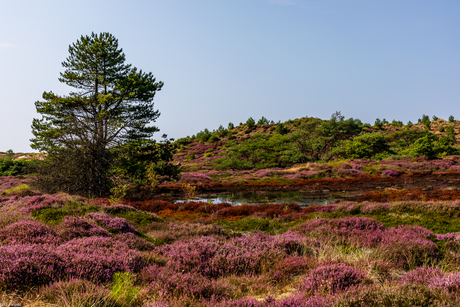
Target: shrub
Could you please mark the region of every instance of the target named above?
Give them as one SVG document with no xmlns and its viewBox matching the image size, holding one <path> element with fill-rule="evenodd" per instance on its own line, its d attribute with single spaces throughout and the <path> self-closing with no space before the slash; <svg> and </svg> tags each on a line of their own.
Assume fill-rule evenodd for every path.
<svg viewBox="0 0 460 307">
<path fill-rule="evenodd" d="M 196 134 L 196 137 L 200 142 L 201 143 L 208 141 L 208 140 L 211 136 L 211 132 L 206 128 L 204 130 Z"/>
<path fill-rule="evenodd" d="M 398 127 L 402 127 L 403 125 L 402 121 L 398 121 L 394 120 L 391 122 L 391 126 Z"/>
<path fill-rule="evenodd" d="M 213 134 L 209 137 L 208 141 L 211 143 L 214 143 L 220 140 L 219 136 L 217 134 Z"/>
<path fill-rule="evenodd" d="M 39 222 L 35 221 L 21 221 L 12 224 L 0 230 L 0 242 L 3 244 L 58 244 L 62 243 L 62 239 L 58 235 L 52 228 Z"/>
<path fill-rule="evenodd" d="M 135 234 L 131 233 L 122 233 L 115 236 L 115 239 L 126 244 L 130 249 L 135 249 L 141 251 L 150 251 L 154 249 L 155 245 L 149 242 L 144 239 L 137 237 Z"/>
<path fill-rule="evenodd" d="M 59 226 L 59 232 L 62 238 L 66 240 L 70 240 L 74 238 L 86 237 L 97 236 L 110 237 L 110 234 L 104 229 L 99 226 L 89 222 L 86 220 L 81 218 L 70 216 L 66 216 Z"/>
<path fill-rule="evenodd" d="M 375 121 L 374 126 L 375 127 L 380 130 L 384 124 L 378 117 Z"/>
<path fill-rule="evenodd" d="M 312 236 L 320 241 L 335 244 L 350 244 L 354 246 L 360 247 L 364 246 L 369 247 L 374 247 L 378 245 L 382 239 L 383 235 L 385 229 L 383 225 L 374 219 L 365 217 L 349 217 L 341 219 L 323 219 L 311 220 L 297 227 L 297 231 L 302 234 Z"/>
<path fill-rule="evenodd" d="M 342 264 L 333 264 L 329 265 L 321 266 L 313 270 L 309 273 L 304 281 L 300 284 L 299 289 L 302 291 L 308 291 L 313 293 L 318 292 L 323 292 L 332 294 L 346 290 L 351 287 L 359 284 L 363 281 L 365 277 L 363 273 L 355 268 Z"/>
<path fill-rule="evenodd" d="M 434 288 L 438 288 L 449 293 L 454 293 L 458 295 L 460 287 L 460 273 L 449 273 L 451 274 L 446 274 L 443 276 L 438 276 L 431 278 L 429 283 L 430 287 Z"/>
<path fill-rule="evenodd" d="M 89 213 L 84 216 L 90 219 L 98 224 L 102 227 L 113 233 L 120 233 L 135 232 L 135 230 L 125 219 L 117 217 L 112 217 L 105 213 Z"/>
<path fill-rule="evenodd" d="M 0 246 L 0 288 L 10 290 L 25 289 L 34 286 L 46 285 L 51 282 L 59 279 L 63 277 L 63 268 L 64 264 L 58 255 L 54 252 L 55 246 L 44 244 L 19 244 L 15 245 Z"/>
<path fill-rule="evenodd" d="M 450 115 L 448 120 L 450 121 L 448 122 L 454 123 L 456 121 L 453 115 Z"/>
<path fill-rule="evenodd" d="M 431 263 L 437 260 L 440 255 L 437 245 L 427 238 L 433 238 L 434 236 L 432 232 L 420 226 L 400 226 L 396 228 L 391 228 L 387 230 L 381 244 L 377 249 L 377 254 L 385 260 L 389 261 L 395 266 L 406 270 Z"/>
<path fill-rule="evenodd" d="M 251 117 L 246 121 L 246 125 L 248 129 L 255 127 L 255 120 Z"/>
<path fill-rule="evenodd" d="M 229 131 L 231 129 L 234 129 L 234 124 L 231 122 L 229 122 L 228 127 Z"/>
<path fill-rule="evenodd" d="M 417 284 L 428 285 L 433 278 L 438 278 L 442 277 L 442 273 L 439 269 L 435 268 L 422 266 L 417 268 L 416 269 L 409 272 L 405 275 L 402 277 L 401 282 L 407 284 Z"/>
<path fill-rule="evenodd" d="M 258 120 L 257 125 L 269 125 L 270 123 L 270 121 L 263 116 L 261 117 L 263 118 L 259 119 L 259 122 Z"/>
<path fill-rule="evenodd" d="M 356 137 L 351 140 L 344 141 L 342 148 L 336 150 L 340 150 L 339 156 L 346 158 L 371 158 L 377 154 L 384 153 L 388 152 L 390 148 L 383 134 L 379 133 L 372 133 L 368 134 L 364 134 Z"/>
<path fill-rule="evenodd" d="M 413 146 L 412 151 L 412 155 L 415 157 L 423 157 L 434 158 L 436 155 L 434 148 L 433 138 L 429 136 L 425 136 L 416 140 Z"/>
<path fill-rule="evenodd" d="M 286 127 L 285 126 L 283 123 L 279 122 L 276 126 L 276 130 L 275 131 L 280 134 L 283 135 L 287 134 L 288 132 L 289 134 L 289 129 Z"/>
<path fill-rule="evenodd" d="M 265 269 L 270 265 L 283 256 L 283 252 L 274 247 L 274 240 L 269 236 L 257 235 L 257 236 L 234 238 L 229 241 L 222 241 L 209 237 L 204 236 L 199 238 L 193 239 L 188 242 L 176 242 L 171 245 L 158 247 L 157 251 L 169 260 L 167 266 L 177 272 L 195 272 L 210 277 L 217 277 L 230 274 L 241 274 L 258 273 Z"/>
<path fill-rule="evenodd" d="M 74 239 L 60 246 L 55 250 L 66 265 L 65 270 L 66 275 L 70 277 L 87 279 L 96 282 L 103 282 L 111 280 L 114 273 L 127 271 L 132 272 L 137 272 L 141 270 L 146 263 L 137 251 L 130 250 L 127 245 L 112 238 L 98 237 L 91 237 L 87 238 L 80 238 Z"/>
<path fill-rule="evenodd" d="M 456 306 L 456 301 L 446 295 L 442 295 L 439 290 L 430 288 L 422 285 L 389 285 L 391 286 L 379 287 L 359 287 L 351 290 L 339 296 L 336 300 L 334 306 L 344 307 L 349 306 L 363 307 L 372 306 L 376 306 L 427 307 L 450 306 Z"/>
<path fill-rule="evenodd" d="M 384 203 L 373 203 L 375 204 L 370 204 L 366 205 L 361 208 L 361 211 L 363 214 L 376 215 L 387 213 L 390 211 L 390 204 Z"/>
<path fill-rule="evenodd" d="M 191 272 L 184 273 L 176 272 L 166 269 L 160 269 L 155 279 L 150 285 L 152 291 L 159 294 L 164 297 L 180 297 L 182 296 L 191 297 L 199 300 L 212 298 L 216 300 L 220 300 L 229 298 L 232 292 L 236 292 L 236 287 L 229 284 L 228 282 L 222 281 L 211 280 L 197 273 Z"/>
<path fill-rule="evenodd" d="M 273 280 L 280 282 L 285 281 L 289 279 L 293 276 L 299 275 L 307 271 L 317 264 L 314 258 L 303 257 L 299 256 L 292 256 L 284 259 L 277 263 L 273 268 L 272 275 L 273 273 Z"/>
</svg>

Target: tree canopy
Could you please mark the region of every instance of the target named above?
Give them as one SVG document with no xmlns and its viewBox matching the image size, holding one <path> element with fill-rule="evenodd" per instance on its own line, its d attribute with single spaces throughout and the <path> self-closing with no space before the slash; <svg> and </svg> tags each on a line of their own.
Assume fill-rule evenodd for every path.
<svg viewBox="0 0 460 307">
<path fill-rule="evenodd" d="M 60 74 L 59 81 L 75 89 L 66 96 L 61 96 L 51 92 L 43 92 L 43 101 L 37 101 L 35 105 L 38 113 L 42 115 L 42 119 L 34 119 L 32 125 L 33 138 L 31 147 L 49 154 L 49 158 L 42 172 L 41 182 L 47 186 L 56 185 L 71 193 L 104 196 L 113 184 L 114 174 L 129 175 L 133 163 L 125 161 L 143 151 L 144 163 L 146 154 L 151 156 L 153 161 L 159 156 L 155 151 L 160 145 L 152 140 L 153 134 L 160 130 L 151 124 L 161 115 L 154 107 L 153 99 L 157 91 L 162 90 L 163 82 L 156 80 L 152 73 L 146 73 L 125 62 L 125 55 L 122 49 L 118 47 L 118 40 L 109 33 L 92 34 L 84 36 L 69 46 L 69 56 L 61 64 L 66 70 Z"/>
</svg>

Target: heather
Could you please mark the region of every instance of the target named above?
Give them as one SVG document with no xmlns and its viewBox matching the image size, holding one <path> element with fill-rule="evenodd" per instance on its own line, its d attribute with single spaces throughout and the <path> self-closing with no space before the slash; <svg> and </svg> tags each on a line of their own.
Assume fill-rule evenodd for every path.
<svg viewBox="0 0 460 307">
<path fill-rule="evenodd" d="M 296 203 L 232 206 L 227 203 L 185 202 L 176 204 L 166 197 L 162 200 L 133 200 L 115 204 L 105 199 L 88 199 L 60 193 L 51 195 L 8 195 L 0 209 L 0 285 L 3 295 L 29 297 L 36 303 L 69 306 L 269 306 L 277 307 L 316 306 L 454 306 L 460 295 L 460 232 L 458 228 L 459 204 L 457 200 L 380 202 L 370 201 L 343 201 L 327 205 L 302 206 Z"/>
</svg>

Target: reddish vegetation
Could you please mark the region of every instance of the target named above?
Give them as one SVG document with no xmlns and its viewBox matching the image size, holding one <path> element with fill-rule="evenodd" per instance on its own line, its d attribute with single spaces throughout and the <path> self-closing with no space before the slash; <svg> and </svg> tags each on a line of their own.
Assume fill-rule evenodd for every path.
<svg viewBox="0 0 460 307">
<path fill-rule="evenodd" d="M 201 218 L 207 218 L 211 216 L 216 219 L 224 219 L 233 220 L 242 218 L 248 216 L 262 216 L 266 217 L 291 216 L 295 215 L 298 219 L 306 214 L 319 210 L 320 206 L 314 206 L 303 208 L 297 203 L 265 204 L 263 206 L 255 205 L 249 205 L 233 206 L 228 203 L 222 203 L 212 204 L 205 202 L 168 203 L 167 201 L 157 200 L 147 200 L 145 201 L 131 201 L 129 204 L 139 209 L 150 212 L 156 213 L 160 216 L 174 218 L 180 220 L 193 220 Z"/>
<path fill-rule="evenodd" d="M 348 198 L 351 200 L 358 201 L 387 202 L 391 201 L 410 200 L 426 201 L 445 200 L 455 200 L 460 199 L 460 191 L 456 190 L 436 190 L 430 191 L 415 189 L 417 190 L 406 191 L 408 190 L 392 191 L 377 191 L 367 192 L 366 194 L 352 197 Z"/>
<path fill-rule="evenodd" d="M 300 180 L 293 181 L 288 184 L 275 181 L 267 182 L 247 182 L 243 184 L 233 183 L 205 183 L 196 185 L 201 192 L 237 191 L 246 190 L 274 190 L 272 191 L 283 190 L 290 191 L 303 190 L 312 194 L 321 194 L 327 192 L 324 190 L 337 191 L 349 191 L 372 190 L 379 188 L 388 188 L 392 187 L 400 189 L 405 188 L 409 189 L 412 187 L 434 187 L 448 184 L 451 186 L 460 188 L 460 172 L 439 172 L 435 173 L 429 172 L 419 172 L 421 173 L 408 174 L 392 177 L 371 176 L 363 177 L 352 177 L 336 179 L 322 179 Z M 182 186 L 178 184 L 161 185 L 161 189 L 172 191 L 179 191 Z"/>
</svg>

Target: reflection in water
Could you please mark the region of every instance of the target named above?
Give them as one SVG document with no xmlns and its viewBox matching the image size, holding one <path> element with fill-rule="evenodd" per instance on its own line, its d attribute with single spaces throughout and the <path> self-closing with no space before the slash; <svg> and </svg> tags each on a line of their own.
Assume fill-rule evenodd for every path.
<svg viewBox="0 0 460 307">
<path fill-rule="evenodd" d="M 228 192 L 212 194 L 207 194 L 199 195 L 190 200 L 218 203 L 226 202 L 236 206 L 244 204 L 258 204 L 277 203 L 294 202 L 306 206 L 315 204 L 322 205 L 333 203 L 337 198 L 330 196 L 320 196 L 314 197 L 301 192 L 271 192 L 259 191 L 257 192 Z M 183 202 L 186 200 L 178 200 L 175 202 Z"/>
</svg>

